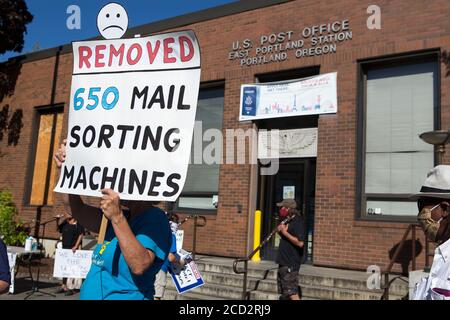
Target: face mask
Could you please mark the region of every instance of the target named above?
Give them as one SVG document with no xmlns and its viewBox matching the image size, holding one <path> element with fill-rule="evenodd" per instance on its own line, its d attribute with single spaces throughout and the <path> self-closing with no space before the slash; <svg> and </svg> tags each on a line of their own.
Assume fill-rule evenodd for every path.
<svg viewBox="0 0 450 320">
<path fill-rule="evenodd" d="M 421 211 L 418 215 L 418 220 L 419 224 L 425 233 L 429 240 L 433 241 L 434 243 L 436 240 L 436 236 L 439 229 L 440 223 L 440 221 L 436 221 L 432 218 L 431 214 L 432 210 L 433 210 L 439 206 L 440 205 L 436 205 L 436 206 L 430 209 L 425 208 L 421 210 Z"/>
<path fill-rule="evenodd" d="M 284 208 L 286 207 L 281 207 L 283 208 L 280 208 L 279 212 L 279 216 L 282 218 L 283 218 L 287 217 L 289 213 L 288 209 Z"/>
</svg>

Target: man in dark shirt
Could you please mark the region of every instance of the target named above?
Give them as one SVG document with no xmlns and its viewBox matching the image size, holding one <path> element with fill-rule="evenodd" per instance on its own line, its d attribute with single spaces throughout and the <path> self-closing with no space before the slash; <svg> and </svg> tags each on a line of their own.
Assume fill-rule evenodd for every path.
<svg viewBox="0 0 450 320">
<path fill-rule="evenodd" d="M 62 223 L 58 225 L 58 229 L 61 234 L 62 232 L 62 249 L 70 249 L 74 252 L 79 248 L 85 231 L 84 227 L 77 222 L 77 220 L 70 215 L 66 214 L 57 217 L 62 218 Z M 63 282 L 61 288 L 56 293 L 64 293 L 68 296 L 73 294 L 73 291 L 67 288 L 67 278 L 63 278 Z"/>
<path fill-rule="evenodd" d="M 280 208 L 280 217 L 284 217 L 288 216 L 293 218 L 288 224 L 279 224 L 278 229 L 281 237 L 276 261 L 279 265 L 277 277 L 278 290 L 281 299 L 299 300 L 300 298 L 298 282 L 299 282 L 299 271 L 302 260 L 305 234 L 303 218 L 297 208 L 296 200 L 290 199 L 285 199 L 276 205 Z"/>
<path fill-rule="evenodd" d="M 9 291 L 10 281 L 10 270 L 6 246 L 0 237 L 0 294 L 3 294 L 8 292 Z"/>
</svg>

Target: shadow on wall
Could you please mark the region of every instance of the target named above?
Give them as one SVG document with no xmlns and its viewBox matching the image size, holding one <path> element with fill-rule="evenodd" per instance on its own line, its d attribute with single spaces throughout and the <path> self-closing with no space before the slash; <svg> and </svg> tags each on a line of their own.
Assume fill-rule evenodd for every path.
<svg viewBox="0 0 450 320">
<path fill-rule="evenodd" d="M 409 272 L 409 264 L 411 263 L 413 255 L 413 240 L 406 240 L 397 257 L 394 262 L 401 264 L 402 271 L 402 275 L 408 276 Z M 415 240 L 415 251 L 414 256 L 417 258 L 422 251 L 423 247 L 419 240 Z M 389 250 L 389 257 L 390 261 L 393 258 L 394 254 L 398 247 L 399 247 L 400 243 L 399 242 Z"/>
<path fill-rule="evenodd" d="M 13 94 L 15 89 L 16 83 L 19 75 L 21 71 L 22 65 L 21 61 L 23 58 L 22 57 L 18 58 L 12 59 L 0 64 L 0 104 L 4 99 L 4 98 Z"/>
<path fill-rule="evenodd" d="M 450 76 L 450 53 L 446 51 L 443 51 L 442 53 L 441 60 L 446 66 L 447 71 L 445 75 L 446 77 Z"/>
<path fill-rule="evenodd" d="M 23 127 L 23 123 L 22 121 L 23 117 L 23 113 L 22 109 L 16 109 L 10 117 L 9 115 L 10 111 L 7 103 L 0 111 L 0 141 L 2 141 L 6 133 L 7 134 L 8 140 L 8 146 L 16 146 L 19 142 L 21 130 Z"/>
<path fill-rule="evenodd" d="M 8 146 L 16 146 L 19 142 L 21 130 L 23 126 L 22 117 L 23 119 L 23 113 L 22 109 L 16 109 L 10 116 L 10 106 L 7 104 L 0 109 L 0 141 L 2 141 L 5 135 L 7 135 L 8 141 Z M 3 102 L 4 98 L 12 95 L 15 91 L 16 83 L 22 67 L 21 58 L 16 58 L 7 61 L 7 62 L 0 64 L 0 103 Z M 0 151 L 0 157 L 4 156 L 7 153 Z"/>
</svg>

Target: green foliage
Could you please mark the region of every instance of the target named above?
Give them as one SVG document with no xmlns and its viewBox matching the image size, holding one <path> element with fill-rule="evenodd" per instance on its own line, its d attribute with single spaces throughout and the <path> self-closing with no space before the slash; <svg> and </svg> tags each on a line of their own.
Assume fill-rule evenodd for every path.
<svg viewBox="0 0 450 320">
<path fill-rule="evenodd" d="M 6 245 L 19 246 L 23 246 L 28 235 L 24 228 L 22 221 L 16 221 L 17 209 L 14 204 L 12 200 L 12 194 L 8 191 L 0 191 L 0 236 L 3 237 L 3 240 Z"/>
<path fill-rule="evenodd" d="M 24 35 L 27 31 L 27 26 L 33 19 L 33 15 L 28 10 L 26 2 L 23 0 L 0 0 L 0 54 L 3 54 L 8 51 L 20 52 L 23 48 L 24 42 Z"/>
</svg>

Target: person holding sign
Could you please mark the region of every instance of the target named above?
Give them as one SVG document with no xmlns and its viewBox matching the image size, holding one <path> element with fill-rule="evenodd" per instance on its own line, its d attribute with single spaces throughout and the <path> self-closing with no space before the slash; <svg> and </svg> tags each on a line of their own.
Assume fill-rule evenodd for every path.
<svg viewBox="0 0 450 320">
<path fill-rule="evenodd" d="M 62 249 L 71 249 L 74 253 L 80 247 L 83 236 L 85 232 L 84 227 L 76 221 L 77 220 L 72 216 L 65 213 L 62 215 L 58 215 L 57 218 L 63 218 L 61 223 L 58 226 L 58 230 L 62 235 Z M 73 295 L 73 290 L 68 288 L 67 283 L 69 278 L 63 278 L 61 287 L 57 291 L 56 293 L 63 293 L 67 296 Z"/>
<path fill-rule="evenodd" d="M 65 195 L 65 201 L 79 222 L 89 230 L 100 230 L 99 243 L 93 254 L 91 269 L 81 289 L 81 299 L 153 299 L 155 277 L 168 255 L 172 240 L 168 221 L 163 211 L 152 204 L 161 201 L 176 201 L 185 183 L 190 156 L 200 82 L 200 46 L 193 30 L 185 30 L 142 37 L 124 38 L 128 24 L 128 16 L 125 9 L 117 3 L 109 3 L 102 8 L 97 17 L 97 26 L 104 39 L 72 42 L 73 66 L 68 123 L 68 142 L 64 143 L 56 156 L 56 160 L 61 173 L 54 190 Z M 102 197 L 100 204 L 104 217 L 103 222 L 99 209 L 85 204 L 80 195 Z"/>
<path fill-rule="evenodd" d="M 174 214 L 169 214 L 168 216 L 171 230 L 172 232 L 172 243 L 168 257 L 165 261 L 159 272 L 157 273 L 155 283 L 155 294 L 154 296 L 155 300 L 160 300 L 163 298 L 167 282 L 167 273 L 168 269 L 172 266 L 177 268 L 182 269 L 186 262 L 177 254 L 179 248 L 177 248 L 176 234 L 178 227 L 178 216 Z"/>
<path fill-rule="evenodd" d="M 2 240 L 0 237 L 0 294 L 8 293 L 11 279 L 10 274 L 10 270 L 6 246 Z"/>
<path fill-rule="evenodd" d="M 153 300 L 155 275 L 159 271 L 169 252 L 172 240 L 169 224 L 164 212 L 160 209 L 154 206 L 152 202 L 138 201 L 121 201 L 118 193 L 110 189 L 103 189 L 100 205 L 101 211 L 97 208 L 84 203 L 79 195 L 64 195 L 64 200 L 78 221 L 90 230 L 99 230 L 102 216 L 100 212 L 109 220 L 104 243 L 98 244 L 93 253 L 91 268 L 81 288 L 80 299 L 85 300 Z M 65 140 L 55 156 L 56 166 L 60 169 L 62 164 L 66 159 Z"/>
</svg>

